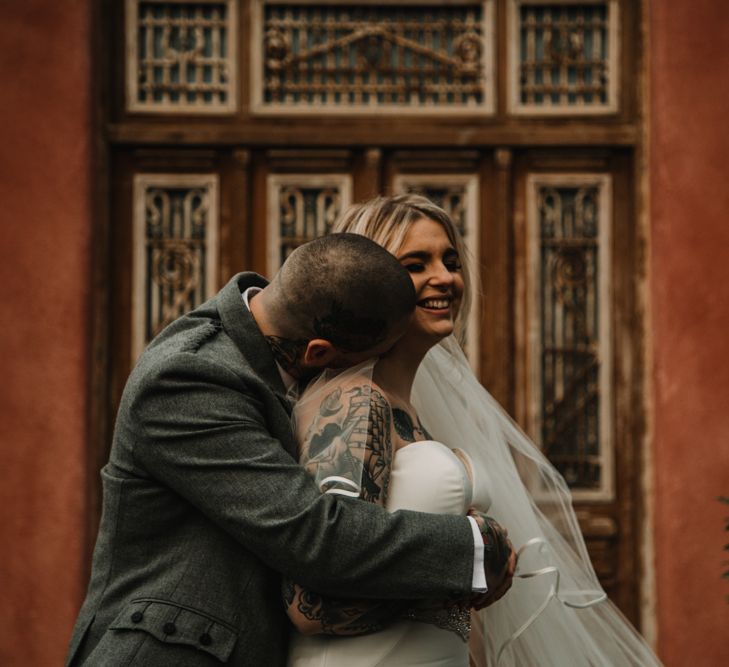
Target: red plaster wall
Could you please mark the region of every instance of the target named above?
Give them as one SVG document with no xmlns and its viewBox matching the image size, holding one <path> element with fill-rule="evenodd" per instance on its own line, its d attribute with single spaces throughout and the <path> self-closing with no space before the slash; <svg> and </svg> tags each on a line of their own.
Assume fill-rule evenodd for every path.
<svg viewBox="0 0 729 667">
<path fill-rule="evenodd" d="M 90 106 L 89 0 L 66 0 L 54 3 L 41 0 L 25 0 L 3 3 L 0 31 L 0 280 L 2 291 L 0 339 L 3 379 L 0 389 L 0 589 L 0 665 L 62 665 L 71 629 L 85 588 L 83 562 L 85 421 L 87 398 L 90 260 Z"/>
<path fill-rule="evenodd" d="M 651 227 L 654 378 L 654 434 L 655 534 L 659 652 L 667 666 L 716 666 L 729 664 L 729 584 L 720 577 L 727 555 L 721 550 L 729 535 L 723 531 L 723 520 L 729 509 L 715 500 L 720 494 L 729 495 L 729 217 L 729 3 L 715 0 L 655 0 L 650 3 L 651 85 Z"/>
</svg>

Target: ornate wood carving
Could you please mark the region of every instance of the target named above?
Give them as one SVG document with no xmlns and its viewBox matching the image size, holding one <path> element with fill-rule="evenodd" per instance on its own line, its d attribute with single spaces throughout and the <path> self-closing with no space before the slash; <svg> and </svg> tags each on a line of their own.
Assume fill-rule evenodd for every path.
<svg viewBox="0 0 729 667">
<path fill-rule="evenodd" d="M 217 289 L 218 232 L 218 176 L 202 174 L 137 174 L 134 178 L 133 297 L 132 358 L 136 358 L 147 343 L 169 323 L 213 295 Z"/>
<path fill-rule="evenodd" d="M 206 114 L 232 112 L 237 106 L 237 1 L 229 0 L 126 0 L 126 45 L 127 110 L 134 112 L 175 114 L 184 113 Z"/>
<path fill-rule="evenodd" d="M 256 0 L 253 5 L 252 71 L 254 107 L 257 112 L 318 113 L 371 112 L 387 108 L 418 113 L 493 112 L 494 98 L 492 0 L 441 3 L 415 3 L 404 1 L 392 3 L 354 2 L 292 2 Z"/>
<path fill-rule="evenodd" d="M 352 182 L 349 174 L 310 174 L 273 174 L 268 177 L 268 274 L 273 275 L 293 250 L 303 243 L 328 233 L 341 210 L 351 203 Z"/>
<path fill-rule="evenodd" d="M 528 279 L 530 338 L 530 396 L 529 419 L 532 432 L 546 454 L 563 475 L 577 497 L 608 500 L 613 494 L 611 340 L 610 275 L 610 178 L 605 175 L 531 175 L 529 182 L 529 240 Z"/>
<path fill-rule="evenodd" d="M 618 4 L 616 0 L 563 0 L 557 3 L 550 0 L 509 0 L 510 52 L 509 72 L 511 89 L 509 103 L 510 111 L 519 114 L 547 114 L 578 115 L 615 112 L 618 108 L 619 37 Z"/>
</svg>

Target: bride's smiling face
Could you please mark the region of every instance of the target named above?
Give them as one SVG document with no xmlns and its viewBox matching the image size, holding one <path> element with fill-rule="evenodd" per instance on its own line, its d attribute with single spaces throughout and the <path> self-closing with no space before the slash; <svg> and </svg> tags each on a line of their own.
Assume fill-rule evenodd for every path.
<svg viewBox="0 0 729 667">
<path fill-rule="evenodd" d="M 428 218 L 423 217 L 411 224 L 398 251 L 394 254 L 410 274 L 415 287 L 417 298 L 416 308 L 409 332 L 420 334 L 435 342 L 453 333 L 464 292 L 464 284 L 460 259 L 456 250 L 442 225 Z"/>
</svg>

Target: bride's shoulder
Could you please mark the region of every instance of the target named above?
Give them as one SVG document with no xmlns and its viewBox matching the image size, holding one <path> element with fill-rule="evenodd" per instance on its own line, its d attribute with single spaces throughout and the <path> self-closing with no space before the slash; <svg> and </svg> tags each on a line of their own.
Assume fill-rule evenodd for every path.
<svg viewBox="0 0 729 667">
<path fill-rule="evenodd" d="M 341 372 L 322 375 L 308 386 L 300 396 L 294 408 L 295 420 L 299 425 L 311 423 L 312 420 L 337 422 L 357 414 L 366 418 L 371 412 L 391 414 L 392 410 L 391 402 L 385 390 L 372 378 L 371 369 L 354 367 Z"/>
<path fill-rule="evenodd" d="M 351 376 L 334 385 L 330 393 L 331 399 L 339 399 L 341 403 L 348 407 L 350 412 L 354 410 L 385 411 L 390 414 L 393 409 L 393 403 L 386 390 L 371 378 Z"/>
</svg>

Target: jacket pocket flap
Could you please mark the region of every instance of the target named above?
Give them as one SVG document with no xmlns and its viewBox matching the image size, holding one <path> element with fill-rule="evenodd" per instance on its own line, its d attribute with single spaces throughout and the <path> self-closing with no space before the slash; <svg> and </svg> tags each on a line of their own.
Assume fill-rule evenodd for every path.
<svg viewBox="0 0 729 667">
<path fill-rule="evenodd" d="M 113 630 L 133 630 L 147 632 L 161 642 L 189 645 L 213 656 L 223 663 L 227 661 L 237 641 L 238 633 L 231 627 L 217 619 L 192 608 L 163 600 L 139 599 L 128 603 L 109 628 Z"/>
</svg>

